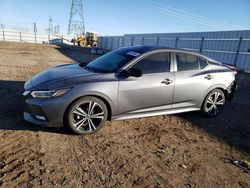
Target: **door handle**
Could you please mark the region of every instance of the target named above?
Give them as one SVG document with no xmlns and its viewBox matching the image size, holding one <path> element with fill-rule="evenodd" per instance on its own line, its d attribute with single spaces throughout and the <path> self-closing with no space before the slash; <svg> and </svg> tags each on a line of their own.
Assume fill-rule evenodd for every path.
<svg viewBox="0 0 250 188">
<path fill-rule="evenodd" d="M 165 84 L 166 85 L 170 85 L 168 84 L 173 83 L 173 80 L 167 79 L 163 80 L 161 83 Z"/>
<path fill-rule="evenodd" d="M 204 78 L 208 80 L 210 80 L 214 77 L 210 75 L 206 75 Z"/>
</svg>

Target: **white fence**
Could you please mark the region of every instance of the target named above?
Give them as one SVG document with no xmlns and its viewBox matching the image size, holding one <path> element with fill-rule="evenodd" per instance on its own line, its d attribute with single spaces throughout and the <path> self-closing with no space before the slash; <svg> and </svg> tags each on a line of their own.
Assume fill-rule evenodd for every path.
<svg viewBox="0 0 250 188">
<path fill-rule="evenodd" d="M 22 32 L 6 30 L 0 30 L 0 41 L 9 41 L 18 42 L 37 43 L 58 44 L 67 44 L 72 45 L 71 40 L 72 39 L 71 36 L 65 35 L 61 35 L 46 33 L 40 33 L 32 32 L 34 33 L 28 32 Z"/>
</svg>

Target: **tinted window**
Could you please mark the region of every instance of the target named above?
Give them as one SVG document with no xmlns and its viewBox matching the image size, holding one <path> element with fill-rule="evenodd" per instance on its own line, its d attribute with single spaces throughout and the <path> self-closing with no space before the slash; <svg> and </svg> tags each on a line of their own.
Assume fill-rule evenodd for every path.
<svg viewBox="0 0 250 188">
<path fill-rule="evenodd" d="M 207 66 L 207 62 L 206 59 L 200 57 L 199 59 L 200 69 L 202 69 L 206 67 Z"/>
<path fill-rule="evenodd" d="M 149 56 L 143 59 L 136 64 L 135 63 L 134 67 L 139 69 L 141 70 L 143 74 L 158 73 L 169 72 L 170 70 L 170 54 L 168 53 L 158 53 Z"/>
<path fill-rule="evenodd" d="M 178 71 L 182 71 L 195 70 L 199 70 L 199 67 L 198 60 L 197 56 L 192 55 L 183 53 L 177 53 L 176 55 L 177 65 Z"/>
</svg>

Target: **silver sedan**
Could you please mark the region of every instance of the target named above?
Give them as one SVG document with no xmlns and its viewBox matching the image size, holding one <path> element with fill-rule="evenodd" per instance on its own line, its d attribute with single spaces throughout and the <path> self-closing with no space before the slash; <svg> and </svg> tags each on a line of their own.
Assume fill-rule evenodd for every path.
<svg viewBox="0 0 250 188">
<path fill-rule="evenodd" d="M 106 54 L 94 60 L 86 65 L 82 64 L 71 64 L 54 67 L 35 76 L 25 83 L 25 92 L 24 92 L 26 107 L 24 111 L 24 119 L 32 123 L 44 126 L 53 127 L 57 127 L 68 126 L 74 133 L 81 134 L 89 134 L 97 131 L 104 125 L 106 120 L 120 120 L 170 114 L 193 111 L 202 111 L 203 114 L 209 117 L 217 116 L 222 110 L 225 103 L 233 98 L 234 93 L 236 86 L 236 69 L 232 66 L 226 65 L 204 56 L 200 54 L 181 49 L 161 48 L 149 46 L 137 46 L 135 47 L 127 47 L 116 50 Z"/>
</svg>

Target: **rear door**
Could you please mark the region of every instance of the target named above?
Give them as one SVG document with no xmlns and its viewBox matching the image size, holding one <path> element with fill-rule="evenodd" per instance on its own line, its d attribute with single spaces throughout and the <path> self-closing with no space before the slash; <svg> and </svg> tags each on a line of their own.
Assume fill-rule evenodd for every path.
<svg viewBox="0 0 250 188">
<path fill-rule="evenodd" d="M 125 112 L 136 113 L 154 111 L 171 108 L 173 94 L 174 84 L 174 73 L 170 72 L 171 63 L 170 52 L 158 52 L 145 57 L 132 66 L 130 66 L 142 70 L 142 76 L 137 78 L 135 77 L 130 77 L 120 81 L 119 86 L 119 95 L 118 100 L 120 113 L 127 113 Z"/>
<path fill-rule="evenodd" d="M 204 96 L 211 85 L 214 82 L 215 76 L 211 71 L 206 59 L 189 53 L 179 52 L 181 53 L 175 53 L 175 59 L 177 70 L 175 73 L 175 88 L 172 108 L 193 107 L 200 107 L 203 100 Z"/>
</svg>

